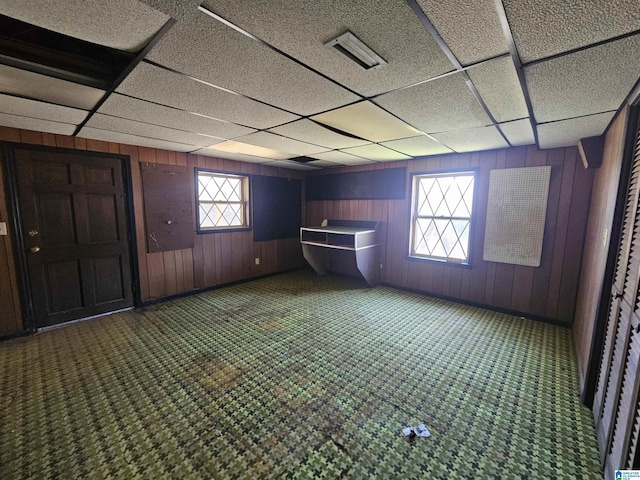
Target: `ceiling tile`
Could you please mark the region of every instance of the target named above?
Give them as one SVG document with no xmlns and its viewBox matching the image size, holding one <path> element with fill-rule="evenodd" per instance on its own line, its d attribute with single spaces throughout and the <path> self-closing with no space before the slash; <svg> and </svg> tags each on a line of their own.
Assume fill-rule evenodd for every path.
<svg viewBox="0 0 640 480">
<path fill-rule="evenodd" d="M 203 148 L 191 152 L 194 154 L 212 157 L 246 162 L 249 163 L 256 163 L 261 164 L 268 163 L 272 163 L 273 160 L 266 158 L 262 157 L 258 157 L 235 152 L 231 152 L 219 150 L 216 150 L 212 148 Z"/>
<path fill-rule="evenodd" d="M 208 146 L 225 141 L 223 139 L 169 128 L 101 114 L 98 113 L 93 115 L 85 126 L 105 130 L 130 134 L 138 136 L 152 138 L 190 145 L 204 146 Z"/>
<path fill-rule="evenodd" d="M 77 125 L 83 121 L 87 115 L 87 111 L 27 99 L 23 98 L 0 94 L 0 112 L 28 117 L 36 118 Z"/>
<path fill-rule="evenodd" d="M 413 157 L 450 153 L 453 151 L 432 138 L 423 135 L 421 136 L 404 139 L 396 140 L 382 143 L 382 145 L 400 152 Z"/>
<path fill-rule="evenodd" d="M 188 111 L 255 128 L 267 128 L 295 120 L 297 116 L 246 98 L 218 89 L 176 73 L 145 63 L 140 63 L 122 83 L 116 91 L 146 100 Z"/>
<path fill-rule="evenodd" d="M 77 136 L 79 137 L 123 144 L 141 146 L 181 152 L 189 152 L 198 148 L 198 146 L 191 145 L 138 136 L 130 134 L 98 129 L 90 127 L 83 127 Z"/>
<path fill-rule="evenodd" d="M 581 138 L 601 135 L 613 117 L 616 112 L 607 112 L 589 116 L 558 121 L 537 125 L 539 141 L 540 148 L 551 148 L 571 146 L 575 146 Z"/>
<path fill-rule="evenodd" d="M 267 159 L 286 159 L 296 157 L 296 154 L 289 152 L 285 152 L 269 148 L 232 140 L 227 140 L 229 141 L 222 142 L 212 147 L 212 150 L 217 150 L 248 155 L 256 157 L 261 157 Z"/>
<path fill-rule="evenodd" d="M 204 0 L 203 5 L 229 21 L 360 94 L 370 96 L 411 84 L 450 71 L 454 68 L 406 2 L 382 0 L 333 0 L 329 2 L 298 0 L 279 1 L 265 0 L 242 2 L 235 0 Z M 348 30 L 389 63 L 380 69 L 366 71 L 337 55 L 323 45 Z"/>
<path fill-rule="evenodd" d="M 332 162 L 338 163 L 344 165 L 358 165 L 362 164 L 375 163 L 375 162 L 353 155 L 339 151 L 331 151 L 322 153 L 309 155 L 310 157 Z"/>
<path fill-rule="evenodd" d="M 254 129 L 180 110 L 117 94 L 111 94 L 97 112 L 110 115 L 176 129 L 180 129 L 221 138 L 229 139 L 255 132 Z"/>
<path fill-rule="evenodd" d="M 23 70 L 0 64 L 0 92 L 27 97 L 51 103 L 87 110 L 91 110 L 103 96 L 106 93 L 102 90 Z"/>
<path fill-rule="evenodd" d="M 66 135 L 72 135 L 75 130 L 76 126 L 71 124 L 61 123 L 45 120 L 3 113 L 0 113 L 0 125 L 13 128 L 38 131 L 42 132 Z"/>
<path fill-rule="evenodd" d="M 455 74 L 412 87 L 386 94 L 376 98 L 375 102 L 417 128 L 427 133 L 441 132 L 491 124 L 490 120 L 467 86 L 462 74 Z"/>
<path fill-rule="evenodd" d="M 445 42 L 461 64 L 468 65 L 509 52 L 499 19 L 497 15 L 493 0 L 417 0 L 420 6 Z"/>
<path fill-rule="evenodd" d="M 437 139 L 457 152 L 461 153 L 464 152 L 477 151 L 509 147 L 507 143 L 494 126 L 487 126 L 476 128 L 442 133 L 432 135 Z"/>
<path fill-rule="evenodd" d="M 203 0 L 139 0 L 143 3 L 146 4 L 155 9 L 179 20 L 189 19 L 199 14 L 198 7 Z"/>
<path fill-rule="evenodd" d="M 384 141 L 420 135 L 420 132 L 372 103 L 365 101 L 344 107 L 312 117 L 316 121 L 330 126 L 359 137 L 375 142 Z"/>
<path fill-rule="evenodd" d="M 333 149 L 352 147 L 367 144 L 367 141 L 336 133 L 322 125 L 307 119 L 303 119 L 271 129 L 270 132 L 276 133 L 284 136 Z"/>
<path fill-rule="evenodd" d="M 322 152 L 327 150 L 327 148 L 303 142 L 267 132 L 257 132 L 238 138 L 237 141 L 240 142 L 281 151 L 284 151 L 298 155 L 305 155 Z"/>
<path fill-rule="evenodd" d="M 499 122 L 504 122 L 529 116 L 529 114 L 517 73 L 511 58 L 507 57 L 482 64 L 467 71 L 474 85 L 493 116 Z"/>
<path fill-rule="evenodd" d="M 353 154 L 370 160 L 381 161 L 385 161 L 406 160 L 412 158 L 401 153 L 397 152 L 376 144 L 372 144 L 370 145 L 356 147 L 342 150 L 343 152 Z"/>
<path fill-rule="evenodd" d="M 171 29 L 147 56 L 151 60 L 199 79 L 301 115 L 308 115 L 357 101 L 359 97 L 330 81 L 256 41 L 236 31 L 203 13 L 192 20 L 180 22 Z M 246 70 L 248 65 L 251 69 L 251 73 Z"/>
<path fill-rule="evenodd" d="M 509 0 L 502 0 L 521 60 L 525 63 L 577 48 L 589 45 L 640 29 L 640 14 L 637 0 L 581 0 L 579 2 L 567 1 Z"/>
<path fill-rule="evenodd" d="M 269 166 L 284 168 L 298 170 L 305 170 L 309 171 L 314 170 L 319 170 L 320 168 L 312 165 L 308 163 L 302 163 L 293 161 L 281 160 L 275 160 L 277 161 L 270 162 Z"/>
<path fill-rule="evenodd" d="M 512 146 L 530 145 L 535 143 L 535 139 L 529 118 L 518 120 L 500 124 L 500 128 L 510 142 Z"/>
<path fill-rule="evenodd" d="M 343 166 L 343 164 L 338 163 L 325 160 L 314 160 L 306 163 L 313 166 L 330 168 Z"/>
<path fill-rule="evenodd" d="M 640 62 L 637 55 L 640 50 L 640 34 L 533 65 L 524 69 L 536 120 L 540 123 L 618 109 L 630 91 L 640 75 Z"/>
<path fill-rule="evenodd" d="M 24 22 L 86 41 L 120 50 L 136 52 L 142 49 L 156 32 L 165 24 L 169 17 L 135 0 L 47 0 L 46 2 L 18 0 L 1 0 L 0 5 L 0 14 L 18 19 Z"/>
</svg>

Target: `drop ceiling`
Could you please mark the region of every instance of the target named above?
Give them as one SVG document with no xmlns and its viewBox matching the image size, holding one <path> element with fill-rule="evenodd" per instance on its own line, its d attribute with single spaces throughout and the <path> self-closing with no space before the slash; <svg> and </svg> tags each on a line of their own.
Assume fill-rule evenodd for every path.
<svg viewBox="0 0 640 480">
<path fill-rule="evenodd" d="M 16 39 L 0 31 L 0 125 L 171 150 L 303 170 L 409 159 L 419 157 L 536 144 L 540 149 L 575 145 L 580 138 L 601 134 L 638 83 L 640 71 L 640 3 L 635 0 L 584 0 L 579 3 L 550 0 L 322 0 L 255 0 L 247 3 L 234 0 L 51 0 L 46 2 L 2 1 L 0 15 L 31 25 L 35 32 L 50 32 L 76 43 L 80 52 L 93 52 L 83 46 L 94 44 L 129 62 L 115 77 L 88 80 L 53 63 L 47 51 L 78 63 L 76 52 L 56 51 L 57 45 L 34 46 L 44 57 L 42 64 L 15 52 Z M 387 62 L 381 67 L 367 71 L 324 46 L 327 42 L 349 31 Z"/>
</svg>

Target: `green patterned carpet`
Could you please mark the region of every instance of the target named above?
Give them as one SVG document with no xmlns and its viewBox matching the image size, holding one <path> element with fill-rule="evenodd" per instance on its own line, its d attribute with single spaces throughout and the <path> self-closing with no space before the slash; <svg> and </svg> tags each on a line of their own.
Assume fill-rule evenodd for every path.
<svg viewBox="0 0 640 480">
<path fill-rule="evenodd" d="M 317 276 L 310 271 L 298 271 L 72 325 L 0 344 L 0 479 L 39 478 L 177 478 L 403 478 L 602 479 L 591 415 L 579 402 L 573 344 L 570 330 L 382 287 L 369 289 L 356 279 Z M 409 440 L 400 429 L 425 422 L 433 436 Z"/>
</svg>

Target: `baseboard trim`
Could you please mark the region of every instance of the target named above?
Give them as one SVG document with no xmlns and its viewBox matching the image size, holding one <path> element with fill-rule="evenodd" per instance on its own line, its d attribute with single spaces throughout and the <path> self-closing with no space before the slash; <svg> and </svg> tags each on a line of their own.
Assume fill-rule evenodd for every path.
<svg viewBox="0 0 640 480">
<path fill-rule="evenodd" d="M 416 289 L 392 284 L 385 282 L 381 282 L 381 285 L 391 288 L 440 299 L 469 306 L 481 308 L 513 316 L 520 317 L 544 323 L 546 323 L 570 329 L 572 328 L 572 323 L 551 318 L 518 311 L 500 307 L 480 303 L 449 296 L 437 294 Z"/>
<path fill-rule="evenodd" d="M 18 338 L 29 336 L 35 334 L 35 332 L 25 331 L 27 330 L 23 330 L 9 334 L 4 335 L 0 335 L 0 342 L 2 342 Z"/>
<path fill-rule="evenodd" d="M 254 277 L 251 277 L 222 284 L 195 289 L 187 292 L 182 292 L 177 294 L 150 299 L 143 300 L 140 307 L 144 307 L 173 300 L 187 297 L 193 295 L 206 292 L 228 287 L 275 276 L 293 272 L 303 269 L 307 267 L 297 267 L 295 268 L 266 274 Z"/>
</svg>

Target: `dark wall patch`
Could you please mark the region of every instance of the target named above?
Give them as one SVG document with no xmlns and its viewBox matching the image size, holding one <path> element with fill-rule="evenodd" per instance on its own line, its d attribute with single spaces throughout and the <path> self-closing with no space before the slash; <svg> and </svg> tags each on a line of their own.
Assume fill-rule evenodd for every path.
<svg viewBox="0 0 640 480">
<path fill-rule="evenodd" d="M 321 200 L 373 199 L 403 199 L 405 196 L 406 168 L 394 168 L 341 174 L 318 175 L 308 176 L 306 180 L 306 201 Z"/>
<path fill-rule="evenodd" d="M 301 180 L 297 179 L 267 176 L 252 176 L 252 193 L 254 242 L 297 237 L 301 226 L 302 210 L 302 185 Z"/>
</svg>

